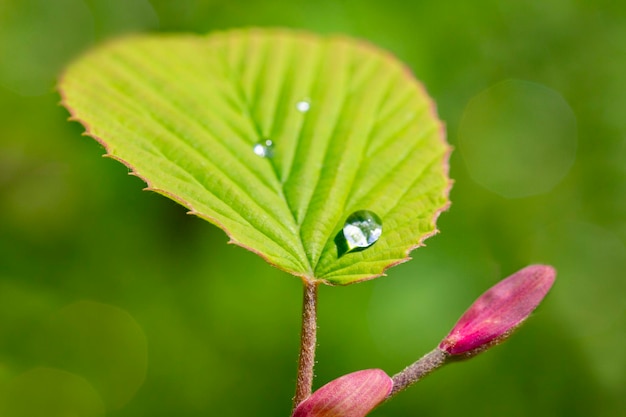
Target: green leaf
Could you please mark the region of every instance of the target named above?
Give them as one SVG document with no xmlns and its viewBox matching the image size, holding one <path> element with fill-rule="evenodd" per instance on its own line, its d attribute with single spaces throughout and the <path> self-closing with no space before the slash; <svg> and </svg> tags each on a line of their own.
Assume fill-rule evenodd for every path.
<svg viewBox="0 0 626 417">
<path fill-rule="evenodd" d="M 68 68 L 59 83 L 63 104 L 107 150 L 108 155 L 123 162 L 153 190 L 179 202 L 193 213 L 221 227 L 234 243 L 259 254 L 273 265 L 308 280 L 318 280 L 330 284 L 346 284 L 379 276 L 386 268 L 409 259 L 407 254 L 435 231 L 436 218 L 448 205 L 447 161 L 450 149 L 444 138 L 444 129 L 436 116 L 433 103 L 405 66 L 387 53 L 365 43 L 341 36 L 323 37 L 307 33 L 277 29 L 229 30 L 207 35 L 141 35 L 114 41 L 87 54 Z M 336 242 L 349 215 L 358 210 L 372 211 L 384 222 L 380 240 L 364 250 L 342 253 Z M 253 151 L 254 145 L 269 140 L 273 141 L 272 157 L 260 157 Z"/>
</svg>

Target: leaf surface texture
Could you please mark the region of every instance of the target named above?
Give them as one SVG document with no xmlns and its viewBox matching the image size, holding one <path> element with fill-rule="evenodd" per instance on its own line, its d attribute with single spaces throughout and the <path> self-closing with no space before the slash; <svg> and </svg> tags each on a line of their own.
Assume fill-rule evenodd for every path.
<svg viewBox="0 0 626 417">
<path fill-rule="evenodd" d="M 361 41 L 343 37 L 323 37 L 307 33 L 277 29 L 243 29 L 200 35 L 139 35 L 110 42 L 81 57 L 66 70 L 59 85 L 64 105 L 107 150 L 107 154 L 123 162 L 153 190 L 178 201 L 193 213 L 221 227 L 234 243 L 256 252 L 272 264 L 294 275 L 331 284 L 347 284 L 379 276 L 390 266 L 407 260 L 409 252 L 436 231 L 435 222 L 439 213 L 447 207 L 450 182 L 447 175 L 448 146 L 431 100 L 405 67 L 391 55 Z M 348 215 L 359 210 L 371 210 L 383 220 L 383 231 L 379 241 L 365 250 L 341 254 L 336 243 Z M 261 157 L 253 151 L 255 145 L 272 142 L 272 157 Z"/>
</svg>

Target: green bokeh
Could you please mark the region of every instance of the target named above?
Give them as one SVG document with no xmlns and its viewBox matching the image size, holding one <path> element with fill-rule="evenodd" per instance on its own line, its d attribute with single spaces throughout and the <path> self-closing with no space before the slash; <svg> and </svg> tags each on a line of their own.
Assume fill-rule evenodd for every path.
<svg viewBox="0 0 626 417">
<path fill-rule="evenodd" d="M 288 416 L 295 377 L 301 289 L 298 280 L 266 265 L 259 257 L 226 243 L 225 234 L 162 197 L 141 191 L 143 184 L 117 162 L 99 157 L 103 152 L 59 106 L 52 81 L 62 65 L 95 42 L 130 31 L 206 31 L 251 25 L 292 27 L 361 37 L 390 50 L 407 63 L 432 93 L 453 145 L 459 147 L 459 127 L 467 104 L 480 93 L 506 79 L 523 80 L 558 94 L 569 106 L 577 122 L 576 158 L 558 183 L 522 198 L 506 198 L 475 182 L 460 151 L 452 154 L 453 206 L 439 221 L 441 233 L 415 252 L 413 261 L 390 270 L 387 277 L 348 287 L 321 287 L 317 385 L 350 371 L 377 366 L 393 374 L 435 345 L 474 298 L 498 279 L 532 262 L 554 263 L 559 273 L 555 287 L 537 312 L 509 342 L 468 362 L 446 367 L 374 412 L 372 416 L 619 416 L 626 412 L 626 141 L 626 5 L 616 1 L 531 1 L 479 0 L 475 2 L 338 1 L 106 0 L 62 0 L 52 8 L 45 1 L 0 0 L 0 405 L 17 416 L 53 401 L 60 415 L 100 415 L 104 406 L 110 416 Z M 127 373 L 126 387 L 116 383 L 118 368 Z"/>
</svg>

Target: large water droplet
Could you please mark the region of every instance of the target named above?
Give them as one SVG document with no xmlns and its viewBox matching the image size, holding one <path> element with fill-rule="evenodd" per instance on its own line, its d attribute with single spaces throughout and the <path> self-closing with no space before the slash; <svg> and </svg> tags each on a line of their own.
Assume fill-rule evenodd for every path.
<svg viewBox="0 0 626 417">
<path fill-rule="evenodd" d="M 382 220 L 374 213 L 367 210 L 360 210 L 351 214 L 346 220 L 343 230 L 343 234 L 346 240 L 347 252 L 361 248 L 366 248 L 374 244 L 380 238 L 382 231 Z"/>
<path fill-rule="evenodd" d="M 297 102 L 296 105 L 296 109 L 300 112 L 304 113 L 309 111 L 311 106 L 311 103 L 309 99 L 304 99 L 302 100 Z"/>
<path fill-rule="evenodd" d="M 268 139 L 263 141 L 259 142 L 254 145 L 253 150 L 255 154 L 261 157 L 267 158 L 271 158 L 273 155 L 273 142 Z"/>
</svg>

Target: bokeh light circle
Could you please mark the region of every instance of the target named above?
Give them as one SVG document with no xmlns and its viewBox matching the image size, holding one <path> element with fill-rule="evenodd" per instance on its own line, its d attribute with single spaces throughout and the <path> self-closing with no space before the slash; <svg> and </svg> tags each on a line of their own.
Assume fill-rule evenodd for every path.
<svg viewBox="0 0 626 417">
<path fill-rule="evenodd" d="M 575 160 L 577 143 L 577 131 L 575 114 L 560 94 L 540 84 L 518 80 L 507 80 L 494 85 L 475 96 L 468 104 L 463 114 L 459 129 L 460 149 L 472 179 L 489 190 L 507 198 L 521 198 L 548 192 L 564 178 Z"/>
<path fill-rule="evenodd" d="M 0 415 L 8 417 L 35 417 L 39 416 L 56 417 L 65 417 L 69 416 L 82 417 L 103 417 L 105 413 L 104 406 L 98 394 L 90 384 L 82 377 L 65 371 L 51 368 L 35 368 L 15 377 L 8 385 L 4 394 L 0 399 Z"/>
<path fill-rule="evenodd" d="M 41 362 L 59 369 L 63 369 L 82 376 L 90 382 L 100 395 L 107 410 L 119 410 L 132 399 L 143 384 L 146 376 L 148 364 L 147 339 L 141 327 L 128 312 L 116 306 L 90 301 L 79 301 L 66 306 L 55 313 L 44 325 L 35 347 Z"/>
</svg>

